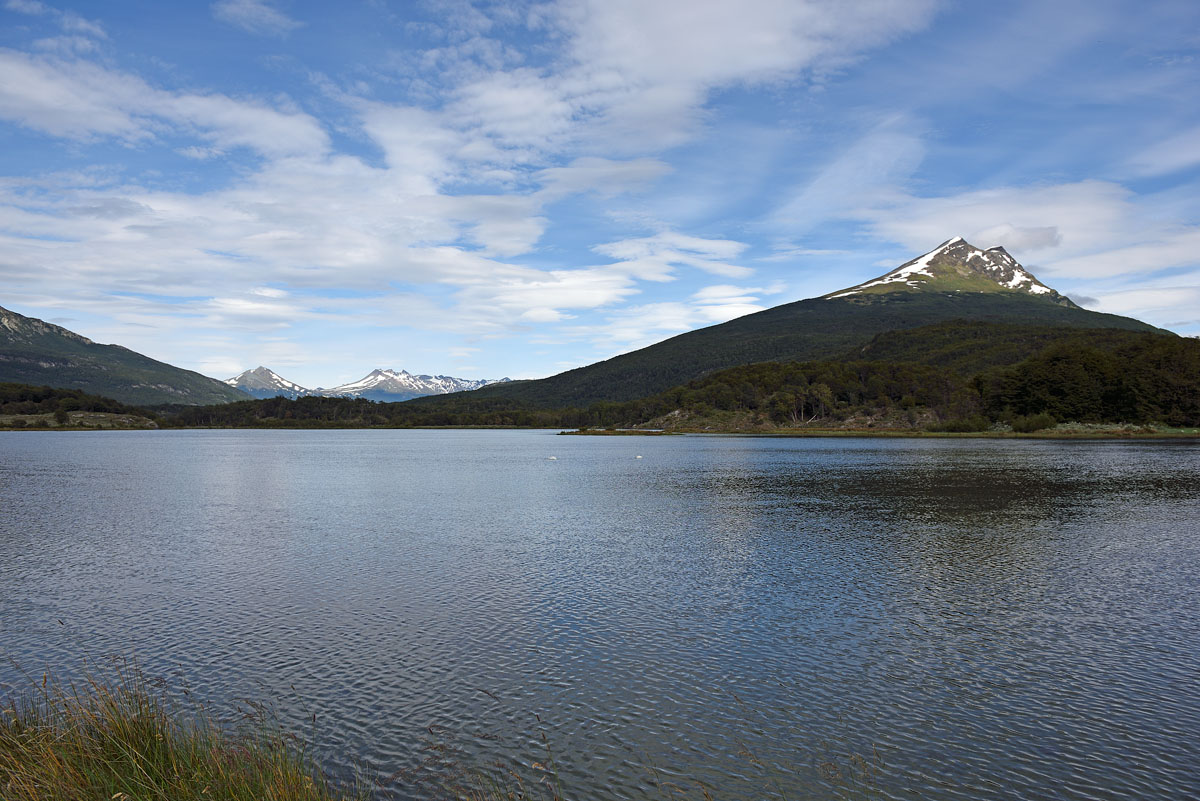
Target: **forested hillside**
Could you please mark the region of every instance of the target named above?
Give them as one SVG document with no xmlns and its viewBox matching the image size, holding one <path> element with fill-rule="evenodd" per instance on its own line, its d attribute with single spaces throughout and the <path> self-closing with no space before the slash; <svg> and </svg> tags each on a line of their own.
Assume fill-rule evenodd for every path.
<svg viewBox="0 0 1200 801">
<path fill-rule="evenodd" d="M 766 362 L 728 369 L 641 399 L 553 409 L 524 406 L 511 399 L 462 393 L 435 407 L 418 401 L 394 404 L 331 398 L 273 399 L 179 410 L 174 420 L 179 426 L 324 427 L 480 425 L 567 427 L 647 426 L 752 430 L 836 426 L 854 428 L 927 428 L 947 430 L 980 430 L 1001 423 L 1019 428 L 1065 421 L 1200 426 L 1200 340 L 1163 335 L 1116 332 L 1072 332 L 1063 338 L 1036 331 L 1024 340 L 1014 330 L 978 329 L 976 342 L 992 341 L 994 348 L 960 349 L 948 334 L 946 348 L 925 348 L 925 357 L 935 362 L 948 360 L 950 365 L 870 360 L 789 362 Z M 988 364 L 1009 348 L 1036 353 L 1018 362 L 965 375 L 962 368 L 971 358 Z M 914 342 L 879 340 L 878 347 L 909 348 Z M 935 327 L 930 344 L 955 327 Z"/>
<path fill-rule="evenodd" d="M 491 399 L 512 401 L 519 406 L 531 408 L 586 406 L 598 400 L 625 401 L 660 392 L 720 369 L 766 361 L 801 361 L 839 359 L 883 333 L 966 319 L 987 323 L 1048 328 L 1114 329 L 1165 333 L 1137 320 L 1058 305 L 1040 297 L 998 293 L 914 292 L 803 300 L 732 320 L 726 323 L 685 333 L 642 349 L 544 379 L 484 387 L 470 394 Z M 457 394 L 417 400 L 417 404 L 446 409 L 458 408 Z M 871 359 L 887 357 L 858 356 Z"/>
<path fill-rule="evenodd" d="M 19 383 L 0 383 L 0 414 L 11 415 L 31 415 L 61 412 L 80 411 L 135 415 L 149 417 L 153 415 L 141 408 L 121 403 L 110 398 L 86 393 L 80 390 L 33 386 Z"/>
<path fill-rule="evenodd" d="M 99 344 L 59 326 L 0 308 L 0 381 L 78 389 L 133 404 L 155 404 L 170 403 L 193 404 L 219 403 L 246 398 L 246 394 L 214 379 L 158 361 L 120 346 Z"/>
<path fill-rule="evenodd" d="M 155 415 L 147 410 L 121 403 L 110 398 L 89 394 L 79 390 L 55 388 L 14 383 L 0 383 L 0 428 L 60 428 L 64 427 L 115 428 L 156 428 Z"/>
<path fill-rule="evenodd" d="M 1149 337 L 1162 338 L 1162 334 L 1115 328 L 1081 328 L 1039 325 L 1017 325 L 977 321 L 954 320 L 931 325 L 879 334 L 862 346 L 851 349 L 840 356 L 840 360 L 882 361 L 896 363 L 911 362 L 943 367 L 961 375 L 971 376 L 991 368 L 1014 365 L 1056 344 L 1068 349 L 1093 348 L 1110 351 Z"/>
</svg>

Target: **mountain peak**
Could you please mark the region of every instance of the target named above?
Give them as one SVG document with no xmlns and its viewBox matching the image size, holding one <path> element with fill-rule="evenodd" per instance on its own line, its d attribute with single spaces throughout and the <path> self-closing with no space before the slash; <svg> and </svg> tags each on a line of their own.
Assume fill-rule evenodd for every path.
<svg viewBox="0 0 1200 801">
<path fill-rule="evenodd" d="M 1058 305 L 1076 307 L 1069 299 L 1042 283 L 1021 265 L 1001 246 L 981 249 L 956 236 L 928 252 L 879 277 L 847 289 L 826 295 L 825 299 L 848 298 L 867 295 L 878 295 L 901 291 L 968 292 L 1014 292 L 1042 297 Z"/>
<path fill-rule="evenodd" d="M 294 398 L 311 393 L 309 390 L 280 376 L 265 366 L 261 365 L 253 369 L 247 370 L 232 378 L 227 379 L 223 382 L 257 398 L 280 396 Z"/>
</svg>

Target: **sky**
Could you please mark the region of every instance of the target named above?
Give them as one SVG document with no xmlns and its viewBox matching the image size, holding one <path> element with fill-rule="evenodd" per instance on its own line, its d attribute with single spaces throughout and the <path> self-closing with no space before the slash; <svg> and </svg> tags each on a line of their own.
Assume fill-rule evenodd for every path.
<svg viewBox="0 0 1200 801">
<path fill-rule="evenodd" d="M 1093 310 L 1129 315 L 1192 336 L 1200 330 L 1200 2 L 1163 0 L 971 0 L 549 0 L 545 2 L 228 0 L 67 2 L 0 0 L 0 306 L 221 379 L 261 364 L 307 387 L 334 387 L 380 367 L 469 378 L 536 378 L 587 364 L 702 326 L 860 283 L 960 235 L 979 247 L 1004 246 L 1039 279 Z"/>
</svg>

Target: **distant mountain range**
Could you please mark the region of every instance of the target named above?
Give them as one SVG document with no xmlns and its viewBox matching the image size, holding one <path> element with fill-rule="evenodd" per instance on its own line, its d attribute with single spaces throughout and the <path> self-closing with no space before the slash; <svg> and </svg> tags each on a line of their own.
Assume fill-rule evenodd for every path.
<svg viewBox="0 0 1200 801">
<path fill-rule="evenodd" d="M 81 390 L 129 404 L 151 406 L 171 404 L 208 405 L 279 396 L 294 398 L 310 395 L 364 398 L 379 401 L 403 401 L 426 395 L 459 392 L 509 380 L 473 380 L 445 376 L 413 375 L 403 370 L 374 370 L 361 380 L 332 388 L 308 389 L 261 366 L 223 382 L 158 361 L 116 345 L 102 345 L 62 327 L 0 308 L 0 381 Z"/>
<path fill-rule="evenodd" d="M 402 401 L 424 396 L 438 395 L 475 390 L 485 386 L 512 382 L 510 378 L 473 380 L 440 375 L 414 375 L 404 371 L 376 369 L 360 380 L 328 389 L 318 388 L 313 394 L 335 397 L 359 397 L 380 401 Z"/>
<path fill-rule="evenodd" d="M 808 361 L 840 358 L 870 342 L 876 335 L 957 320 L 1018 325 L 1167 332 L 1132 318 L 1087 311 L 1037 279 L 1000 247 L 983 250 L 957 236 L 880 277 L 821 297 L 793 302 L 702 329 L 694 330 L 641 349 L 548 378 L 486 387 L 471 395 L 470 403 L 482 408 L 548 408 L 585 407 L 599 401 L 623 402 L 655 394 L 724 368 L 769 361 Z M 438 407 L 457 401 L 430 397 L 416 403 Z"/>
<path fill-rule="evenodd" d="M 117 345 L 102 345 L 59 326 L 0 308 L 0 381 L 80 390 L 135 405 L 181 404 L 192 405 L 216 404 L 247 399 L 245 394 L 217 380 L 155 360 Z"/>
<path fill-rule="evenodd" d="M 413 375 L 404 370 L 376 369 L 357 381 L 330 388 L 307 389 L 282 377 L 265 367 L 261 366 L 224 381 L 229 385 L 257 398 L 263 398 L 280 396 L 294 399 L 301 396 L 355 397 L 384 402 L 399 402 L 425 396 L 474 390 L 487 385 L 507 382 L 511 379 L 487 380 L 464 379 L 441 375 Z"/>
<path fill-rule="evenodd" d="M 957 237 L 877 278 L 820 297 L 787 304 L 677 336 L 639 350 L 538 381 L 472 380 L 378 369 L 357 381 L 329 388 L 307 389 L 261 366 L 223 382 L 159 362 L 115 345 L 100 345 L 60 327 L 0 309 L 0 380 L 83 390 L 133 404 L 217 404 L 250 398 L 320 396 L 362 398 L 379 401 L 415 400 L 424 411 L 582 408 L 598 402 L 625 402 L 659 393 L 722 369 L 769 361 L 847 360 L 868 352 L 906 354 L 906 361 L 937 340 L 940 354 L 958 366 L 978 365 L 983 351 L 989 364 L 1011 364 L 1029 356 L 1032 343 L 1053 340 L 1055 329 L 1111 329 L 1175 335 L 1134 319 L 1084 310 L 1036 278 L 1001 247 L 982 250 Z M 938 324 L 963 323 L 1016 326 L 1037 336 L 1009 328 L 1000 341 L 974 340 L 977 328 Z M 948 348 L 946 338 L 960 343 Z"/>
</svg>

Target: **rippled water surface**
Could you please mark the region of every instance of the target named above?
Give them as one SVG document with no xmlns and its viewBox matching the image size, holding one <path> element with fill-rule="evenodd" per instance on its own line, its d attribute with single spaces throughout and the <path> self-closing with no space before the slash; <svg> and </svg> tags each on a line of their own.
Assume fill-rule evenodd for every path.
<svg viewBox="0 0 1200 801">
<path fill-rule="evenodd" d="M 12 661 L 36 675 L 48 665 L 70 676 L 85 655 L 135 654 L 148 671 L 181 676 L 219 708 L 241 697 L 273 700 L 286 724 L 310 736 L 331 772 L 346 774 L 356 762 L 384 775 L 402 770 L 391 789 L 405 799 L 451 754 L 468 763 L 545 761 L 543 732 L 567 794 L 578 799 L 669 797 L 655 782 L 707 787 L 717 799 L 838 797 L 1085 799 L 1200 798 L 1200 443 L 584 437 L 521 431 L 0 432 L 0 676 L 0 693 L 24 683 Z"/>
</svg>

